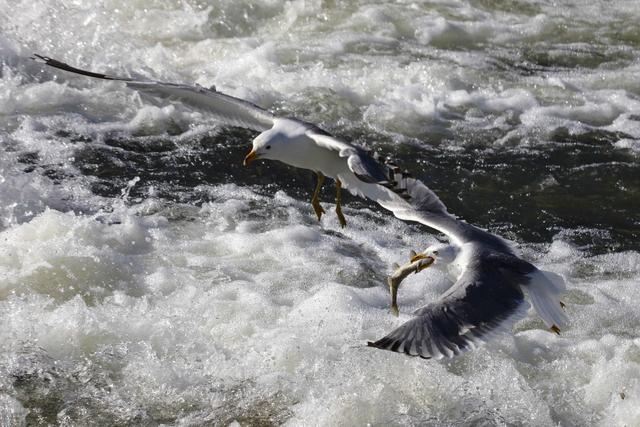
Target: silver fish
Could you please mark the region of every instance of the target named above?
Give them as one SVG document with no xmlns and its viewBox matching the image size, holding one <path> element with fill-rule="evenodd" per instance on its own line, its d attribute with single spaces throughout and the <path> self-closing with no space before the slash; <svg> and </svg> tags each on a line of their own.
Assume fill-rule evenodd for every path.
<svg viewBox="0 0 640 427">
<path fill-rule="evenodd" d="M 435 258 L 429 257 L 418 259 L 412 262 L 411 261 L 401 266 L 396 263 L 393 264 L 394 271 L 391 276 L 388 277 L 387 282 L 390 290 L 391 298 L 391 313 L 395 316 L 399 316 L 399 310 L 397 304 L 397 292 L 401 283 L 406 277 L 412 273 L 417 273 L 433 264 Z"/>
</svg>

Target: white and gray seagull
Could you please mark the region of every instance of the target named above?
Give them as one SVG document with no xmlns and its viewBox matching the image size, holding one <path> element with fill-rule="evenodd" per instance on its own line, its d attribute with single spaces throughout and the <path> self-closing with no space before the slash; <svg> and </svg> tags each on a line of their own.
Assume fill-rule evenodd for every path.
<svg viewBox="0 0 640 427">
<path fill-rule="evenodd" d="M 353 194 L 370 198 L 385 206 L 391 207 L 403 190 L 399 188 L 393 188 L 396 184 L 395 175 L 404 173 L 396 166 L 375 154 L 369 155 L 367 150 L 339 140 L 317 126 L 294 118 L 277 117 L 268 111 L 248 101 L 224 94 L 212 88 L 154 81 L 137 80 L 97 73 L 76 68 L 46 56 L 35 54 L 32 59 L 58 69 L 94 78 L 124 82 L 127 86 L 140 92 L 173 101 L 179 101 L 206 111 L 223 124 L 250 129 L 261 132 L 253 141 L 253 148 L 244 159 L 245 166 L 258 159 L 278 160 L 292 166 L 312 170 L 317 174 L 317 184 L 310 202 L 319 220 L 324 212 L 319 202 L 318 196 L 326 176 L 334 179 L 336 186 L 336 213 L 342 228 L 347 224 L 341 209 L 341 189 L 346 188 Z"/>
<path fill-rule="evenodd" d="M 374 342 L 368 342 L 369 346 L 426 358 L 439 358 L 456 356 L 492 338 L 499 333 L 509 331 L 514 324 L 526 315 L 529 305 L 524 298 L 524 291 L 528 294 L 535 310 L 549 329 L 557 334 L 568 322 L 564 309 L 565 305 L 558 297 L 566 291 L 564 279 L 555 273 L 541 270 L 530 263 L 518 257 L 507 243 L 498 237 L 464 222 L 454 219 L 446 212 L 432 212 L 430 222 L 442 222 L 442 227 L 453 243 L 432 245 L 420 253 L 412 253 L 409 263 L 403 266 L 395 266 L 396 270 L 389 280 L 392 302 L 392 312 L 397 316 L 396 293 L 400 282 L 411 273 L 418 273 L 432 266 L 444 269 L 454 281 L 453 285 L 435 301 L 414 311 L 414 318 L 406 322 L 386 336 Z"/>
<path fill-rule="evenodd" d="M 311 202 L 319 219 L 324 212 L 318 201 L 318 194 L 326 175 L 336 181 L 336 212 L 342 227 L 346 224 L 340 205 L 340 190 L 344 187 L 352 193 L 375 201 L 401 219 L 422 223 L 447 235 L 451 244 L 432 247 L 413 257 L 413 262 L 431 258 L 432 262 L 420 263 L 422 269 L 430 265 L 447 265 L 456 281 L 439 299 L 414 312 L 415 317 L 378 341 L 370 342 L 370 346 L 427 358 L 451 357 L 459 354 L 503 330 L 507 329 L 527 312 L 528 305 L 525 301 L 523 290 L 528 293 L 535 309 L 547 326 L 557 333 L 568 322 L 558 297 L 566 289 L 561 277 L 541 270 L 518 257 L 508 243 L 501 238 L 458 219 L 449 213 L 437 196 L 421 182 L 389 161 L 358 147 L 338 139 L 312 124 L 296 119 L 279 117 L 247 101 L 205 87 L 115 77 L 79 69 L 51 58 L 35 54 L 34 59 L 59 69 L 95 78 L 121 81 L 133 89 L 159 97 L 186 103 L 209 112 L 223 124 L 248 128 L 261 132 L 253 141 L 253 147 L 244 160 L 245 165 L 257 159 L 277 160 L 293 166 L 314 171 L 319 179 Z"/>
</svg>

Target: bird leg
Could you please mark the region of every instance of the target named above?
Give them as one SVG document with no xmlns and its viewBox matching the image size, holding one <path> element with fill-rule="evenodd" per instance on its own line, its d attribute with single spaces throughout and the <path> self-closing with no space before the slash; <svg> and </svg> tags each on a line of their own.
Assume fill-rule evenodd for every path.
<svg viewBox="0 0 640 427">
<path fill-rule="evenodd" d="M 317 183 L 311 202 L 313 208 L 319 220 L 320 220 L 323 213 L 325 213 L 324 209 L 320 205 L 318 198 L 319 193 L 323 185 L 325 180 L 325 176 L 320 172 L 316 172 L 317 178 Z"/>
<path fill-rule="evenodd" d="M 336 178 L 336 199 L 335 197 L 336 205 L 336 213 L 338 217 L 341 226 L 343 229 L 346 225 L 346 220 L 342 212 L 341 205 L 341 191 L 342 185 L 340 180 Z"/>
</svg>

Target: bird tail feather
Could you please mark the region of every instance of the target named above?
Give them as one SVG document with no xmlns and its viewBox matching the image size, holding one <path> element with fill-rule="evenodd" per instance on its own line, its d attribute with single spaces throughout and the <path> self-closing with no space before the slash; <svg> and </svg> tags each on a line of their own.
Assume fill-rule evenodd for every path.
<svg viewBox="0 0 640 427">
<path fill-rule="evenodd" d="M 529 275 L 530 281 L 526 287 L 533 305 L 536 311 L 548 327 L 557 332 L 563 327 L 568 324 L 568 319 L 563 309 L 559 296 L 566 291 L 566 286 L 561 276 L 554 273 L 537 270 Z"/>
</svg>

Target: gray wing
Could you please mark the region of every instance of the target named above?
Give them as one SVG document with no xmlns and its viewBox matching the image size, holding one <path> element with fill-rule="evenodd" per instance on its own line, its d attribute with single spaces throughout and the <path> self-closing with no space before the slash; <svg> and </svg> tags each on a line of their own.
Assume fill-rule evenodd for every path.
<svg viewBox="0 0 640 427">
<path fill-rule="evenodd" d="M 523 293 L 515 279 L 504 274 L 499 267 L 478 257 L 471 262 L 457 282 L 435 302 L 421 308 L 413 313 L 417 316 L 378 341 L 368 343 L 369 346 L 426 358 L 452 357 L 474 347 L 480 342 L 488 340 L 498 332 L 504 331 L 525 315 L 528 305 L 525 301 Z"/>
<path fill-rule="evenodd" d="M 325 148 L 337 151 L 341 157 L 346 157 L 349 168 L 361 182 L 388 185 L 394 180 L 394 170 L 397 166 L 388 164 L 386 159 L 376 153 L 355 146 L 340 140 L 324 131 L 319 132 L 317 128 L 312 128 L 307 133 L 317 144 Z"/>
<path fill-rule="evenodd" d="M 402 169 L 392 161 L 380 155 L 346 143 L 328 134 L 312 131 L 306 133 L 320 146 L 337 151 L 341 157 L 346 157 L 348 166 L 358 180 L 354 182 L 347 182 L 347 188 L 373 200 L 402 220 L 418 222 L 445 233 L 455 243 L 461 244 L 471 241 L 480 241 L 488 247 L 509 253 L 511 249 L 504 240 L 485 231 L 459 220 L 449 213 L 439 197 L 421 181 L 415 178 L 407 171 Z"/>
<path fill-rule="evenodd" d="M 269 112 L 250 102 L 224 94 L 213 89 L 208 89 L 203 87 L 153 81 L 139 81 L 127 78 L 116 77 L 75 68 L 67 64 L 45 56 L 34 54 L 33 59 L 55 68 L 85 76 L 107 80 L 122 81 L 128 86 L 141 92 L 172 101 L 179 101 L 208 112 L 221 122 L 227 125 L 243 127 L 262 132 L 272 127 L 276 117 Z"/>
</svg>

